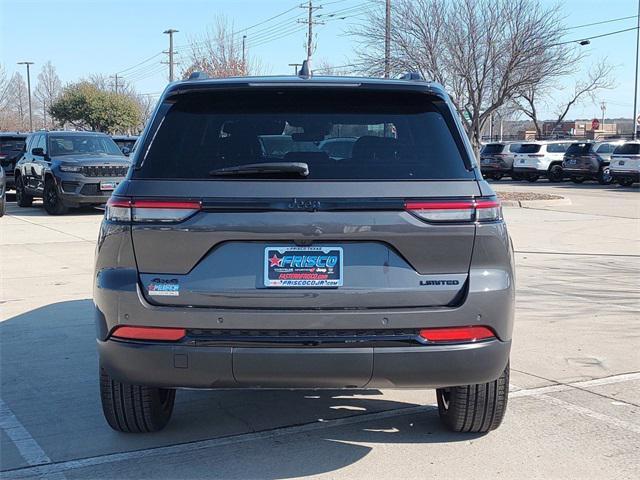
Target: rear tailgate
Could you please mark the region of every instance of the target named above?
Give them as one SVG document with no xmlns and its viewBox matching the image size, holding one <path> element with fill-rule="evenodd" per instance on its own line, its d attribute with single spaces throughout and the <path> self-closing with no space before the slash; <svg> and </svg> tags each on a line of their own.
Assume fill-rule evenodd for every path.
<svg viewBox="0 0 640 480">
<path fill-rule="evenodd" d="M 153 144 L 140 150 L 149 152 L 128 183 L 125 194 L 131 199 L 190 201 L 202 205 L 191 217 L 174 224 L 150 219 L 132 225 L 132 235 L 142 292 L 151 304 L 196 307 L 276 309 L 349 309 L 454 305 L 465 292 L 476 228 L 473 221 L 428 222 L 404 208 L 407 201 L 468 201 L 481 195 L 473 170 L 463 162 L 464 148 L 457 135 L 454 121 L 441 100 L 416 93 L 378 97 L 352 89 L 301 93 L 284 90 L 237 95 L 219 94 L 171 103 Z M 276 175 L 253 178 L 220 178 L 207 175 L 212 169 L 265 161 L 265 154 L 255 137 L 280 134 L 294 137 L 296 148 L 275 160 L 309 163 L 309 178 Z M 314 151 L 315 142 L 333 136 L 357 136 L 351 159 L 331 158 L 323 151 Z M 269 284 L 270 258 L 276 263 L 288 254 L 291 258 L 276 274 L 296 282 L 276 286 Z M 340 271 L 327 272 L 326 259 L 318 262 L 313 249 L 334 256 Z M 312 286 L 297 280 L 335 275 L 337 284 Z"/>
</svg>

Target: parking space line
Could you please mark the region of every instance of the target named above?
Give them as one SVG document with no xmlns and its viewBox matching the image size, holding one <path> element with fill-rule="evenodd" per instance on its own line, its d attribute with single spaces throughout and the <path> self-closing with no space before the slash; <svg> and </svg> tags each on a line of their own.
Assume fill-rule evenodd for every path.
<svg viewBox="0 0 640 480">
<path fill-rule="evenodd" d="M 640 425 L 639 425 L 620 419 L 601 413 L 579 405 L 556 398 L 546 394 L 541 394 L 539 395 L 535 395 L 535 398 L 543 400 L 555 406 L 558 406 L 575 413 L 593 418 L 616 427 L 628 430 L 637 434 L 640 434 Z"/>
<path fill-rule="evenodd" d="M 425 413 L 437 409 L 435 404 L 403 408 L 368 414 L 363 414 L 329 420 L 319 420 L 312 423 L 282 427 L 263 431 L 151 448 L 96 456 L 79 459 L 7 470 L 3 473 L 11 472 L 12 478 L 18 479 L 39 476 L 46 478 L 61 474 L 66 471 L 123 461 L 143 459 L 161 455 L 169 455 L 259 440 L 268 440 L 278 437 L 321 430 L 331 428 L 352 425 L 401 416 Z M 574 388 L 584 388 L 640 380 L 640 372 L 634 372 L 597 379 L 528 389 L 518 389 L 516 385 L 511 386 L 515 391 L 510 392 L 510 398 L 533 397 L 540 398 L 555 405 L 635 433 L 640 433 L 640 426 L 549 396 L 546 393 L 570 390 Z"/>
</svg>

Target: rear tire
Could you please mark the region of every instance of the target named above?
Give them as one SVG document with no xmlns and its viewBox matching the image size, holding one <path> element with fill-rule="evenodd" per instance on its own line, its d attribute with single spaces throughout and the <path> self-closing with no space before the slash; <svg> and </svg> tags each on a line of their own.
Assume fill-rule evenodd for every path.
<svg viewBox="0 0 640 480">
<path fill-rule="evenodd" d="M 599 172 L 597 180 L 600 185 L 608 185 L 612 184 L 614 180 L 612 176 L 608 167 L 603 167 Z"/>
<path fill-rule="evenodd" d="M 493 179 L 496 181 L 498 181 L 502 179 L 504 175 L 505 174 L 499 173 L 497 173 L 493 175 Z"/>
<path fill-rule="evenodd" d="M 583 177 L 571 177 L 571 181 L 574 183 L 578 184 L 582 184 L 585 180 L 585 178 Z"/>
<path fill-rule="evenodd" d="M 164 428 L 170 419 L 173 411 L 175 400 L 175 389 L 166 389 L 127 384 L 116 381 L 101 368 L 100 373 L 100 392 L 104 416 L 111 428 L 117 431 L 131 433 L 146 433 L 158 431 Z"/>
<path fill-rule="evenodd" d="M 436 390 L 440 418 L 447 428 L 455 432 L 472 433 L 485 433 L 498 427 L 501 423 L 505 415 L 508 399 L 509 377 L 509 363 L 499 378 L 489 383 L 444 388 Z"/>
<path fill-rule="evenodd" d="M 33 196 L 26 194 L 24 183 L 22 178 L 19 174 L 15 179 L 16 198 L 16 202 L 19 207 L 31 207 L 33 202 Z"/>
<path fill-rule="evenodd" d="M 537 181 L 539 179 L 539 175 L 535 174 L 533 175 L 528 175 L 526 178 L 527 181 L 532 183 Z"/>
<path fill-rule="evenodd" d="M 3 217 L 5 213 L 6 207 L 6 198 L 4 194 L 0 198 L 0 217 Z"/>
<path fill-rule="evenodd" d="M 62 215 L 68 212 L 68 207 L 64 205 L 63 201 L 54 182 L 50 177 L 45 182 L 43 194 L 43 202 L 46 212 L 51 215 Z"/>
<path fill-rule="evenodd" d="M 547 176 L 550 182 L 557 183 L 562 182 L 564 178 L 562 166 L 558 164 L 555 164 L 550 167 L 548 171 Z"/>
</svg>

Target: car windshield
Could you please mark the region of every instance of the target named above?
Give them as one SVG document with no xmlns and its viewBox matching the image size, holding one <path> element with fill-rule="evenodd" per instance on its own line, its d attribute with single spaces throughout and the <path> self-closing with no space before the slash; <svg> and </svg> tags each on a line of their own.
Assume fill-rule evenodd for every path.
<svg viewBox="0 0 640 480">
<path fill-rule="evenodd" d="M 49 153 L 51 156 L 72 155 L 78 154 L 89 155 L 122 155 L 122 152 L 111 138 L 105 135 L 66 135 L 51 135 L 49 138 Z"/>
<path fill-rule="evenodd" d="M 13 138 L 4 138 L 0 140 L 0 154 L 5 155 L 9 154 L 14 153 L 23 149 L 25 144 L 25 140 L 21 138 L 11 139 Z"/>
<path fill-rule="evenodd" d="M 590 150 L 593 144 L 589 143 L 575 143 L 571 145 L 570 145 L 568 149 L 566 151 L 567 154 L 584 154 L 589 153 Z"/>
<path fill-rule="evenodd" d="M 144 155 L 137 158 L 138 167 L 133 176 L 139 178 L 211 178 L 208 172 L 248 164 L 271 163 L 306 163 L 310 174 L 303 176 L 289 174 L 290 180 L 391 180 L 474 179 L 473 171 L 465 167 L 466 152 L 449 109 L 443 101 L 424 94 L 391 92 L 291 89 L 279 93 L 268 90 L 257 90 L 238 93 L 221 93 L 213 92 L 183 94 L 162 105 L 156 124 L 160 125 L 156 133 L 149 134 Z M 278 176 L 278 172 L 271 172 L 265 176 Z"/>
</svg>

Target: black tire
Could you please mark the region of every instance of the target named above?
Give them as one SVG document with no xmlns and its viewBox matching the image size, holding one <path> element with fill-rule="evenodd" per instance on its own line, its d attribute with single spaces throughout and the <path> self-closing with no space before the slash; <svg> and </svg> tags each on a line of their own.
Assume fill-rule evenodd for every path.
<svg viewBox="0 0 640 480">
<path fill-rule="evenodd" d="M 439 415 L 446 427 L 455 432 L 472 433 L 485 433 L 498 427 L 501 423 L 505 414 L 508 400 L 509 376 L 509 363 L 497 380 L 484 384 L 478 384 L 436 389 Z"/>
<path fill-rule="evenodd" d="M 601 168 L 598 174 L 597 180 L 600 185 L 608 185 L 613 184 L 614 180 L 610 172 L 609 167 L 605 167 Z"/>
<path fill-rule="evenodd" d="M 550 182 L 557 183 L 562 182 L 564 178 L 563 170 L 561 164 L 554 164 L 550 166 L 548 171 L 547 176 Z"/>
<path fill-rule="evenodd" d="M 532 183 L 537 181 L 539 179 L 539 175 L 535 174 L 533 175 L 528 175 L 526 178 L 527 181 Z"/>
<path fill-rule="evenodd" d="M 496 181 L 498 181 L 502 179 L 504 175 L 505 174 L 499 173 L 497 173 L 493 175 L 493 179 Z"/>
<path fill-rule="evenodd" d="M 4 194 L 0 198 L 0 217 L 3 217 L 5 213 L 6 207 L 6 198 Z"/>
<path fill-rule="evenodd" d="M 513 181 L 521 181 L 523 179 L 521 174 L 515 172 L 511 174 L 511 177 Z"/>
<path fill-rule="evenodd" d="M 618 179 L 618 184 L 625 187 L 629 187 L 633 185 L 634 181 L 631 179 L 628 178 Z"/>
<path fill-rule="evenodd" d="M 31 207 L 33 202 L 33 196 L 26 193 L 24 183 L 21 175 L 17 175 L 15 179 L 16 202 L 19 207 Z"/>
<path fill-rule="evenodd" d="M 574 183 L 579 184 L 583 183 L 585 180 L 585 178 L 583 177 L 571 177 L 571 181 Z"/>
<path fill-rule="evenodd" d="M 175 389 L 166 389 L 127 384 L 116 381 L 100 368 L 100 392 L 104 416 L 111 428 L 117 431 L 129 433 L 146 433 L 158 431 L 164 428 L 170 419 L 173 411 L 175 400 Z"/>
<path fill-rule="evenodd" d="M 43 202 L 46 212 L 51 215 L 62 215 L 68 212 L 68 207 L 64 205 L 63 201 L 59 194 L 57 187 L 52 179 L 48 178 L 45 182 L 43 193 Z"/>
</svg>

